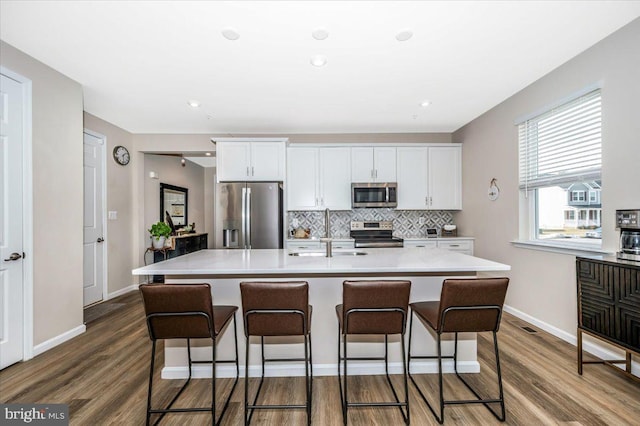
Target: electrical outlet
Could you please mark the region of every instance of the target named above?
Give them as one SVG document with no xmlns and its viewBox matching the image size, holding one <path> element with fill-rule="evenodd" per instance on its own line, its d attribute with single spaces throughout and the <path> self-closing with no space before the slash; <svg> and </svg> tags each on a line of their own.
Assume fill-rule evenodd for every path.
<svg viewBox="0 0 640 426">
<path fill-rule="evenodd" d="M 419 220 L 418 221 L 419 225 L 424 225 L 426 223 L 426 219 L 423 217 L 419 217 Z"/>
</svg>

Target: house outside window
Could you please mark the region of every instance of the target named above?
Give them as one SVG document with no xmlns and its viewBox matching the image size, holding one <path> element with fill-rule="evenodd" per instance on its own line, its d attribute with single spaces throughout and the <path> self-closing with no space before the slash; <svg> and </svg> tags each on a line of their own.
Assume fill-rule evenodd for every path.
<svg viewBox="0 0 640 426">
<path fill-rule="evenodd" d="M 580 245 L 598 249 L 601 245 L 600 231 L 601 209 L 601 95 L 599 89 L 587 92 L 518 124 L 520 156 L 520 187 L 523 198 L 528 228 L 521 230 L 521 239 L 538 241 L 556 245 Z"/>
<path fill-rule="evenodd" d="M 573 191 L 569 194 L 571 194 L 571 201 L 585 201 L 586 199 L 585 195 L 585 191 Z"/>
</svg>

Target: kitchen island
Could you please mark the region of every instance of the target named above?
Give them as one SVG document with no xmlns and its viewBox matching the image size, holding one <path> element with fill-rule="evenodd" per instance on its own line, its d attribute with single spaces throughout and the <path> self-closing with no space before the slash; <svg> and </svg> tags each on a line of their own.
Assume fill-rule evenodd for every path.
<svg viewBox="0 0 640 426">
<path fill-rule="evenodd" d="M 342 301 L 342 284 L 343 280 L 406 279 L 412 282 L 411 301 L 438 300 L 443 279 L 454 277 L 473 277 L 480 273 L 499 273 L 510 270 L 511 266 L 438 248 L 377 248 L 363 249 L 334 250 L 334 257 L 326 258 L 317 252 L 300 250 L 295 257 L 290 250 L 204 250 L 132 270 L 134 275 L 165 275 L 166 283 L 185 283 L 206 282 L 211 283 L 215 304 L 232 304 L 241 307 L 239 281 L 290 281 L 303 280 L 309 282 L 309 299 L 313 309 L 311 325 L 313 344 L 314 375 L 337 375 L 337 320 L 334 307 Z M 162 374 L 163 378 L 183 378 L 187 376 L 186 342 L 176 340 L 165 343 L 165 364 Z M 459 370 L 463 372 L 479 372 L 479 365 L 476 359 L 476 337 L 474 333 L 461 333 L 459 337 Z M 292 342 L 302 341 L 295 337 L 265 339 L 266 351 L 268 357 L 300 356 L 303 346 Z M 356 342 L 349 347 L 353 356 L 370 356 L 384 353 L 383 345 L 373 345 L 366 342 L 383 342 L 379 336 L 359 336 L 349 340 Z M 435 339 L 418 321 L 414 321 L 414 340 L 412 349 L 414 353 L 435 353 Z M 266 376 L 304 375 L 304 363 L 292 363 L 267 365 Z M 349 366 L 349 374 L 383 374 L 382 361 L 363 361 Z M 231 358 L 234 337 L 227 331 L 219 343 L 219 359 Z M 193 341 L 193 359 L 210 359 L 211 353 L 208 341 Z M 399 345 L 390 344 L 390 373 L 401 373 Z M 437 372 L 437 364 L 430 360 L 412 363 L 412 373 Z M 249 375 L 259 376 L 259 345 L 253 345 Z M 241 310 L 238 314 L 239 349 L 241 362 L 244 366 L 244 343 Z M 211 366 L 195 365 L 194 377 L 211 377 Z M 230 366 L 218 366 L 219 377 L 232 376 L 235 370 Z M 452 338 L 443 340 L 443 352 L 452 351 L 453 342 Z M 445 371 L 453 371 L 451 363 L 444 362 Z M 390 343 L 397 342 L 399 337 L 390 337 Z"/>
</svg>

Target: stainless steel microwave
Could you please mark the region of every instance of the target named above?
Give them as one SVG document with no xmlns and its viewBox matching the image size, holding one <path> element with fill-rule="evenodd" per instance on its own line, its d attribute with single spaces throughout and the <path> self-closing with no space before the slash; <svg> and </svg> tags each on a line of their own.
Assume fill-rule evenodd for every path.
<svg viewBox="0 0 640 426">
<path fill-rule="evenodd" d="M 397 183 L 368 183 L 352 183 L 351 197 L 352 201 L 352 208 L 372 208 L 376 207 L 381 208 L 393 208 L 397 207 Z"/>
</svg>

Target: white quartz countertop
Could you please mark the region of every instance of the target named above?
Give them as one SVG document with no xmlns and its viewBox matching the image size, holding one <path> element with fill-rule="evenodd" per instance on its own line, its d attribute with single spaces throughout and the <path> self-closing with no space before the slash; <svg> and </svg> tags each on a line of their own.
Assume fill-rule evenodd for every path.
<svg viewBox="0 0 640 426">
<path fill-rule="evenodd" d="M 259 275 L 284 275 L 325 274 L 329 275 L 340 274 L 355 276 L 359 274 L 368 275 L 378 273 L 404 275 L 455 272 L 508 271 L 511 266 L 488 260 L 438 248 L 404 248 L 347 249 L 337 249 L 333 252 L 351 251 L 366 252 L 368 255 L 352 256 L 317 257 L 305 256 L 289 256 L 289 252 L 294 250 L 278 249 L 227 250 L 203 250 L 143 267 L 132 270 L 133 275 L 242 275 L 246 276 Z"/>
</svg>

